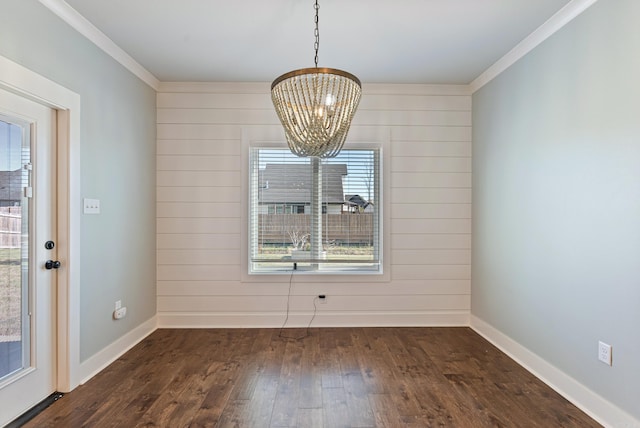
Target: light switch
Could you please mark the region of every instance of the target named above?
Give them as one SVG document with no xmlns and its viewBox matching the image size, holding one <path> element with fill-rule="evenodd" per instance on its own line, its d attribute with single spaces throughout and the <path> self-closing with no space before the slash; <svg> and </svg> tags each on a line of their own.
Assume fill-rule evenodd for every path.
<svg viewBox="0 0 640 428">
<path fill-rule="evenodd" d="M 98 199 L 91 199 L 85 198 L 84 201 L 84 214 L 100 214 L 100 200 Z"/>
</svg>

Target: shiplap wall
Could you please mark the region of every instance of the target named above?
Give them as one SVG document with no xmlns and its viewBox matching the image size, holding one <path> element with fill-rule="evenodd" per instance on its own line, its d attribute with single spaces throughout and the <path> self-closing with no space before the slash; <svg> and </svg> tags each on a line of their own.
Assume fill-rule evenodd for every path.
<svg viewBox="0 0 640 428">
<path fill-rule="evenodd" d="M 246 133 L 263 140 L 285 139 L 271 103 L 268 84 L 246 83 L 162 83 L 157 96 L 157 264 L 157 304 L 160 327 L 254 327 L 280 327 L 284 321 L 290 292 L 288 326 L 306 326 L 313 315 L 315 295 L 328 295 L 326 304 L 318 304 L 313 326 L 384 325 L 468 325 L 470 308 L 471 214 L 471 96 L 467 86 L 413 85 L 364 85 L 362 101 L 349 134 L 350 139 L 375 142 L 379 135 L 387 135 L 389 149 L 386 199 L 389 212 L 386 223 L 390 263 L 388 281 L 372 281 L 370 276 L 317 277 L 307 283 L 294 276 L 290 287 L 289 276 L 280 276 L 259 280 L 248 279 L 243 261 L 244 215 L 243 163 L 247 162 Z"/>
</svg>

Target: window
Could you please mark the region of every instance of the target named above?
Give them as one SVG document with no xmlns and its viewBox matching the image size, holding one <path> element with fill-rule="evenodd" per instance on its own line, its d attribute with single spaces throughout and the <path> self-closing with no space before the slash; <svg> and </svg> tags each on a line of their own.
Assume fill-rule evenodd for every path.
<svg viewBox="0 0 640 428">
<path fill-rule="evenodd" d="M 344 148 L 337 157 L 329 159 L 299 158 L 284 148 L 251 147 L 250 152 L 249 185 L 249 237 L 248 254 L 249 274 L 280 273 L 294 269 L 301 271 L 319 273 L 381 273 L 381 199 L 380 195 L 381 165 L 379 148 Z"/>
</svg>

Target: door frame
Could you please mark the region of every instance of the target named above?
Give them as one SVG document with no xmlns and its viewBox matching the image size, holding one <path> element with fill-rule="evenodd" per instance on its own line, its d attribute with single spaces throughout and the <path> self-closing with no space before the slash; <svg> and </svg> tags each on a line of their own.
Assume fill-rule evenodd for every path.
<svg viewBox="0 0 640 428">
<path fill-rule="evenodd" d="M 57 390 L 61 392 L 69 392 L 81 383 L 80 362 L 80 209 L 82 205 L 80 190 L 80 95 L 0 55 L 0 88 L 7 90 L 56 110 L 57 114 L 57 198 L 58 240 L 57 244 L 58 258 L 63 264 L 63 268 L 58 270 L 56 312 L 57 354 L 56 382 Z"/>
</svg>

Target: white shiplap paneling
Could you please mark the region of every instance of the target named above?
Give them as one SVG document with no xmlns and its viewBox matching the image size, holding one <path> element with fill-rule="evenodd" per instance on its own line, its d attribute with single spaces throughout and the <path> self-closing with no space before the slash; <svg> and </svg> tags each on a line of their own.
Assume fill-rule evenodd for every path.
<svg viewBox="0 0 640 428">
<path fill-rule="evenodd" d="M 439 85 L 365 85 L 362 101 L 350 134 L 360 141 L 377 138 L 384 127 L 390 136 L 389 180 L 391 192 L 389 199 L 390 220 L 383 226 L 390 229 L 390 282 L 371 281 L 369 276 L 315 278 L 311 281 L 283 280 L 281 276 L 261 278 L 260 282 L 243 280 L 241 241 L 246 225 L 242 224 L 242 166 L 247 157 L 242 151 L 242 129 L 251 129 L 265 141 L 284 138 L 265 84 L 162 83 L 158 95 L 158 168 L 157 175 L 158 317 L 160 326 L 279 326 L 284 320 L 288 293 L 292 312 L 289 325 L 305 325 L 313 311 L 313 300 L 319 293 L 328 295 L 327 303 L 319 306 L 315 325 L 464 325 L 468 323 L 470 303 L 471 191 L 471 97 L 466 87 Z"/>
</svg>

